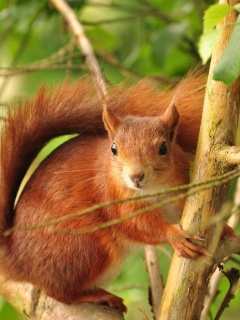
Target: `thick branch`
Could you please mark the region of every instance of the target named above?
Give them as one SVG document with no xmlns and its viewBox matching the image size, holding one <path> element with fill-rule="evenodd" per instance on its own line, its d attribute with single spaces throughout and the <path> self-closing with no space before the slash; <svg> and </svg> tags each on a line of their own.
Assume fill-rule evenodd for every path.
<svg viewBox="0 0 240 320">
<path fill-rule="evenodd" d="M 69 305 L 63 304 L 49 297 L 48 297 L 28 283 L 20 283 L 4 279 L 4 277 L 0 275 L 0 293 L 9 303 L 13 304 L 15 308 L 29 319 L 54 320 L 64 319 L 79 320 L 109 320 L 124 320 L 123 316 L 115 309 L 100 305 L 92 304 Z M 221 241 L 219 245 L 218 250 L 214 258 L 216 263 L 220 262 L 228 255 L 240 251 L 240 236 L 233 239 L 226 239 Z"/>
<path fill-rule="evenodd" d="M 230 36 L 231 28 L 225 28 L 226 25 L 233 25 L 236 19 L 236 14 L 232 11 L 221 26 L 222 30 L 222 34 L 212 58 L 204 103 L 202 122 L 200 132 L 197 153 L 192 177 L 194 183 L 200 182 L 230 170 L 232 168 L 225 162 L 217 162 L 216 145 L 235 145 L 236 134 L 239 114 L 239 103 L 240 99 L 239 86 L 239 82 L 227 87 L 223 83 L 214 81 L 212 77 L 212 71 L 214 66 L 222 54 Z M 198 262 L 181 259 L 174 255 L 164 293 L 160 314 L 158 319 L 170 320 L 179 319 L 179 314 L 184 319 L 199 319 L 204 302 L 208 281 L 215 264 L 201 264 Z M 182 226 L 184 230 L 197 234 L 206 239 L 206 245 L 209 246 L 215 233 L 215 226 L 206 229 L 202 227 L 206 221 L 220 211 L 225 200 L 228 189 L 228 183 L 220 187 L 215 187 L 210 190 L 200 192 L 194 196 L 190 196 L 186 203 L 182 221 Z M 220 243 L 214 256 L 218 259 L 222 259 L 224 255 L 220 255 L 219 251 L 225 251 L 224 247 L 225 243 Z M 239 239 L 233 241 L 235 246 L 233 249 L 238 251 Z M 230 5 L 234 5 L 238 1 L 230 1 Z M 227 1 L 220 1 L 227 3 Z"/>
<path fill-rule="evenodd" d="M 117 310 L 106 306 L 87 303 L 85 303 L 78 305 L 67 305 L 59 302 L 47 296 L 28 283 L 19 283 L 12 281 L 8 281 L 1 276 L 0 277 L 0 294 L 10 303 L 14 305 L 14 307 L 28 319 L 55 320 L 63 319 L 80 320 L 122 320 L 124 319 L 121 313 Z"/>
</svg>

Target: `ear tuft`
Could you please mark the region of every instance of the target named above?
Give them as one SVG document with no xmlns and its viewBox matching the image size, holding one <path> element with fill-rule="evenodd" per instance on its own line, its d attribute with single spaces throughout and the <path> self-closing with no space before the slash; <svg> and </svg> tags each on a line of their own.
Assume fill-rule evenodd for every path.
<svg viewBox="0 0 240 320">
<path fill-rule="evenodd" d="M 175 105 L 176 104 L 171 104 L 166 110 L 164 114 L 162 119 L 165 125 L 168 129 L 169 130 L 169 134 L 170 140 L 173 140 L 175 133 L 176 129 L 180 119 L 180 115 Z"/>
<path fill-rule="evenodd" d="M 115 134 L 120 124 L 120 119 L 115 115 L 113 111 L 112 111 L 108 108 L 105 106 L 104 105 L 103 112 L 103 119 L 104 125 L 106 129 L 108 132 L 109 138 L 113 141 Z"/>
</svg>

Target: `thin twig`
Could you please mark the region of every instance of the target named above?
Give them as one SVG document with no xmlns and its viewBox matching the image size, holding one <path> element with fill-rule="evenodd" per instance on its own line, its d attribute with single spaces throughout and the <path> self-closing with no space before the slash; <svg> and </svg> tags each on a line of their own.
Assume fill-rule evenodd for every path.
<svg viewBox="0 0 240 320">
<path fill-rule="evenodd" d="M 11 63 L 11 67 L 12 66 L 16 65 L 17 62 L 24 51 L 24 49 L 26 46 L 29 39 L 29 37 L 31 33 L 33 24 L 34 24 L 38 17 L 42 12 L 44 7 L 42 6 L 40 6 L 30 21 L 26 32 L 23 36 L 20 42 L 16 53 L 15 54 Z M 0 88 L 0 97 L 6 88 L 7 84 L 7 83 L 6 79 L 5 79 Z"/>
<path fill-rule="evenodd" d="M 76 40 L 78 46 L 86 58 L 86 62 L 90 71 L 93 81 L 97 88 L 101 98 L 103 102 L 105 101 L 106 93 L 105 83 L 98 63 L 93 50 L 90 42 L 86 36 L 83 28 L 81 24 L 75 14 L 75 13 L 67 3 L 63 0 L 50 0 L 55 7 L 62 15 L 66 21 L 70 29 Z"/>
<path fill-rule="evenodd" d="M 153 310 L 155 317 L 157 316 L 159 309 L 163 293 L 163 289 L 164 289 L 161 272 L 160 272 L 158 255 L 156 246 L 149 245 L 145 245 L 145 256 L 147 269 L 149 277 L 151 294 L 150 292 L 150 300 Z"/>
<path fill-rule="evenodd" d="M 47 71 L 52 70 L 50 71 L 57 70 L 67 70 L 82 71 L 86 72 L 87 71 L 83 66 L 75 65 L 70 66 L 64 65 L 54 65 L 50 64 L 48 65 L 44 65 L 40 66 L 40 65 L 35 67 L 30 65 L 26 67 L 16 68 L 8 69 L 9 71 L 5 73 L 0 74 L 1 77 L 5 77 L 5 78 L 14 76 L 22 74 L 26 74 L 34 72 L 38 72 Z M 4 69 L 0 69 L 0 70 L 0 71 Z"/>
<path fill-rule="evenodd" d="M 238 269 L 232 268 L 230 270 L 226 272 L 222 271 L 227 278 L 228 278 L 230 285 L 229 289 L 220 307 L 214 320 L 219 320 L 224 310 L 228 307 L 230 300 L 234 298 L 234 295 L 237 289 L 238 289 L 238 285 L 240 277 L 240 273 Z"/>
<path fill-rule="evenodd" d="M 82 234 L 89 233 L 97 231 L 102 228 L 106 228 L 112 226 L 129 219 L 133 218 L 150 211 L 158 209 L 162 207 L 180 200 L 186 198 L 186 197 L 200 192 L 226 183 L 239 176 L 240 174 L 240 169 L 237 169 L 222 175 L 200 183 L 184 185 L 176 187 L 163 190 L 155 193 L 137 196 L 114 200 L 95 205 L 78 212 L 68 214 L 55 219 L 48 220 L 42 223 L 30 226 L 13 227 L 5 231 L 4 235 L 7 236 L 11 234 L 12 232 L 30 230 L 47 227 L 48 226 L 57 224 L 72 218 L 80 217 L 107 206 L 114 205 L 129 201 L 136 201 L 140 199 L 149 198 L 167 194 L 171 193 L 175 194 L 181 191 L 187 190 L 186 192 L 169 197 L 157 203 L 155 203 L 145 208 L 138 210 L 120 218 L 117 218 L 107 222 L 103 223 L 98 226 L 85 230 L 70 230 L 61 228 L 56 229 L 55 232 L 61 232 L 73 234 Z"/>
</svg>

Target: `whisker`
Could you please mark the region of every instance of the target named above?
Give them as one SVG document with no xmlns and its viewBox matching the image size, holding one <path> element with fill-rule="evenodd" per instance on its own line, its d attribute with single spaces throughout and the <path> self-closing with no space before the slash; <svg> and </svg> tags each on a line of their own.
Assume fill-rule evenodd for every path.
<svg viewBox="0 0 240 320">
<path fill-rule="evenodd" d="M 104 184 L 106 177 L 111 177 L 111 173 L 107 173 L 103 171 L 105 170 L 101 168 L 86 168 L 82 169 L 62 170 L 54 171 L 54 174 L 59 174 L 78 173 L 91 172 L 92 170 L 92 176 L 84 180 L 79 179 L 77 186 L 80 188 L 85 186 L 83 185 L 87 185 L 85 184 L 94 180 L 94 179 L 98 180 L 98 184 L 100 185 L 104 185 Z M 119 169 L 119 173 L 117 170 L 115 173 L 115 178 L 117 179 L 121 179 L 121 170 L 123 166 L 123 164 L 117 159 L 113 158 L 113 163 L 111 166 L 114 168 Z M 100 174 L 98 174 L 102 172 L 104 173 Z M 102 183 L 101 181 L 102 179 Z"/>
<path fill-rule="evenodd" d="M 81 180 L 81 184 L 83 184 L 88 181 L 90 181 L 96 179 L 103 178 L 107 178 L 105 177 L 107 176 L 105 172 L 103 175 L 99 176 L 94 176 L 89 178 L 82 181 Z"/>
<path fill-rule="evenodd" d="M 102 171 L 102 169 L 75 169 L 73 170 L 66 170 L 54 171 L 54 174 L 65 173 L 78 172 L 93 171 Z"/>
</svg>

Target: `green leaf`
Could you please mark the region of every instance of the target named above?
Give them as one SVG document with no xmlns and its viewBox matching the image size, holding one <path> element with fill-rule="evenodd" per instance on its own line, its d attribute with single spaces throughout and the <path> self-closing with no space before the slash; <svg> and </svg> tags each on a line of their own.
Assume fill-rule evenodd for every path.
<svg viewBox="0 0 240 320">
<path fill-rule="evenodd" d="M 171 24 L 166 27 L 161 29 L 156 32 L 153 38 L 152 43 L 153 54 L 155 59 L 159 66 L 163 66 L 170 53 L 177 47 L 180 42 L 182 38 L 186 33 L 187 27 L 187 23 L 183 22 L 182 23 L 176 24 Z"/>
<path fill-rule="evenodd" d="M 216 4 L 211 6 L 205 11 L 204 18 L 204 33 L 213 28 L 220 22 L 221 22 L 224 17 L 233 9 L 231 6 L 223 4 Z"/>
<path fill-rule="evenodd" d="M 115 50 L 119 47 L 119 42 L 117 38 L 112 34 L 110 32 L 99 26 L 95 26 L 94 28 L 85 28 L 86 35 L 88 36 L 94 48 L 98 53 L 103 54 L 108 54 Z"/>
<path fill-rule="evenodd" d="M 220 35 L 220 31 L 215 29 L 212 29 L 208 31 L 201 35 L 199 43 L 199 53 L 203 63 L 204 64 L 208 61 L 212 54 L 212 52 L 218 40 Z"/>
<path fill-rule="evenodd" d="M 216 66 L 214 67 L 213 74 L 214 79 L 222 81 L 226 84 L 230 84 L 236 80 L 240 74 L 240 16 L 238 16 L 232 34 L 223 54 L 220 60 Z"/>
</svg>

